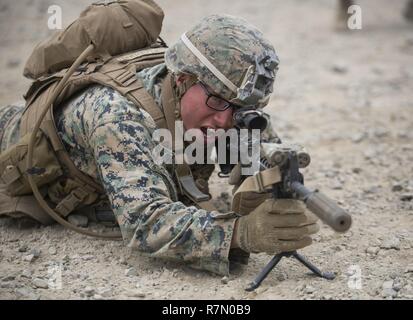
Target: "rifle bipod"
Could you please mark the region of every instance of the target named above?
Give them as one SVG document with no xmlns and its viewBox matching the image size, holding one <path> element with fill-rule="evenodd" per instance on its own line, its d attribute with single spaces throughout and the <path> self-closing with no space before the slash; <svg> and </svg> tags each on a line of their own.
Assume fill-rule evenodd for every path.
<svg viewBox="0 0 413 320">
<path fill-rule="evenodd" d="M 324 272 L 320 271 L 317 267 L 307 260 L 304 256 L 300 255 L 296 250 L 291 252 L 283 252 L 275 255 L 272 259 L 264 268 L 258 276 L 250 283 L 248 288 L 244 289 L 247 291 L 252 291 L 259 287 L 262 282 L 283 257 L 293 257 L 309 269 L 315 274 L 320 277 L 324 278 L 328 280 L 333 280 L 335 277 L 334 273 L 330 272 Z"/>
</svg>

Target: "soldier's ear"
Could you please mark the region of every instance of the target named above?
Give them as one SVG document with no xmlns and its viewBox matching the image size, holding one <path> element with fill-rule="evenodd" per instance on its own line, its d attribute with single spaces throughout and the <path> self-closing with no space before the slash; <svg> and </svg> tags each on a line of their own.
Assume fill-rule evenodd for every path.
<svg viewBox="0 0 413 320">
<path fill-rule="evenodd" d="M 187 81 L 191 78 L 191 75 L 181 73 L 181 74 L 176 75 L 175 79 L 176 83 L 178 86 L 181 85 Z"/>
</svg>

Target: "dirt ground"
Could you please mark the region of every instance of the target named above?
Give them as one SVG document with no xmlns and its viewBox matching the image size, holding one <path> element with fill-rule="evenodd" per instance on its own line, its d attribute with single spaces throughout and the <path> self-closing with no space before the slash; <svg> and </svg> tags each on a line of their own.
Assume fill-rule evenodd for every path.
<svg viewBox="0 0 413 320">
<path fill-rule="evenodd" d="M 248 294 L 244 289 L 271 257 L 265 254 L 253 255 L 248 266 L 224 278 L 176 264 L 153 260 L 131 251 L 120 242 L 101 241 L 77 234 L 58 225 L 46 227 L 29 227 L 8 219 L 0 219 L 0 298 L 5 299 L 413 299 L 413 293 L 413 76 L 413 25 L 402 18 L 405 1 L 358 1 L 362 9 L 362 30 L 340 32 L 335 29 L 336 3 L 328 0 L 307 1 L 241 0 L 231 3 L 215 0 L 206 1 L 157 0 L 165 11 L 163 38 L 170 44 L 205 14 L 226 13 L 242 16 L 260 28 L 274 45 L 281 60 L 274 97 L 267 108 L 277 132 L 285 141 L 303 144 L 312 156 L 312 163 L 304 172 L 307 186 L 320 189 L 338 202 L 353 215 L 353 228 L 346 234 L 336 234 L 324 225 L 312 244 L 301 252 L 322 269 L 335 272 L 337 279 L 330 281 L 311 276 L 304 267 L 290 259 L 283 259 L 258 290 Z M 32 47 L 50 33 L 47 27 L 47 8 L 52 4 L 62 5 L 64 27 L 78 15 L 88 1 L 36 0 L 0 0 L 0 49 L 0 106 L 20 99 L 30 82 L 22 77 L 23 65 Z M 215 177 L 213 183 L 215 196 L 223 192 L 223 181 Z"/>
</svg>

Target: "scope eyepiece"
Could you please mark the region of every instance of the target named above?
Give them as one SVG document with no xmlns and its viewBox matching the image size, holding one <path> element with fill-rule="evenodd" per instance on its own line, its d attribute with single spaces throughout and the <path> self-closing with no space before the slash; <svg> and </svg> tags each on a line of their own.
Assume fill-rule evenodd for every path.
<svg viewBox="0 0 413 320">
<path fill-rule="evenodd" d="M 239 128 L 254 129 L 265 130 L 268 124 L 267 115 L 263 112 L 259 110 L 252 109 L 248 109 L 246 110 L 240 109 L 239 111 L 235 111 L 233 117 L 236 124 Z"/>
</svg>

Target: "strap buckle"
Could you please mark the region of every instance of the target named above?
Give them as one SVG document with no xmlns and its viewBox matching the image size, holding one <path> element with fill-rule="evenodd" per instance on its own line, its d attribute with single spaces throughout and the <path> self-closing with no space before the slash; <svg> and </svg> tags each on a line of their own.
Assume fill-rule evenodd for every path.
<svg viewBox="0 0 413 320">
<path fill-rule="evenodd" d="M 64 217 L 66 217 L 88 196 L 89 192 L 84 190 L 80 187 L 79 187 L 75 189 L 58 204 L 56 205 L 55 209 L 58 213 Z"/>
<path fill-rule="evenodd" d="M 175 170 L 175 172 L 180 189 L 181 193 L 185 195 L 189 198 L 196 203 L 210 200 L 210 195 L 202 192 L 197 186 L 194 180 L 191 170 L 187 164 L 179 164 Z"/>
</svg>

